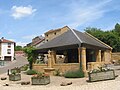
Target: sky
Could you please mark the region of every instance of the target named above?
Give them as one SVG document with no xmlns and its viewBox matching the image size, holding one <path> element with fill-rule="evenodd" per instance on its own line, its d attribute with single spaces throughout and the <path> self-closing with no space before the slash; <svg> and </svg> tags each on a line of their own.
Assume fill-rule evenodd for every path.
<svg viewBox="0 0 120 90">
<path fill-rule="evenodd" d="M 23 46 L 31 42 L 32 38 L 33 38 L 36 36 L 38 36 L 43 35 L 46 31 L 63 27 L 67 25 L 68 26 L 79 31 L 83 32 L 86 27 L 92 27 L 99 28 L 103 30 L 113 30 L 116 23 L 120 23 L 120 0 L 0 0 L 0 37 L 4 37 L 6 39 L 15 41 L 17 45 L 19 45 Z"/>
</svg>

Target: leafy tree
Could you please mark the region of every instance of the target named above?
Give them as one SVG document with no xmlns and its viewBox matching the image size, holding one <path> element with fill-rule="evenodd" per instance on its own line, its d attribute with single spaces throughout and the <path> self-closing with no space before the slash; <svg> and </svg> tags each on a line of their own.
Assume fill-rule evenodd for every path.
<svg viewBox="0 0 120 90">
<path fill-rule="evenodd" d="M 32 69 L 32 63 L 34 62 L 36 55 L 37 54 L 32 51 L 36 49 L 35 48 L 31 46 L 30 47 L 26 47 L 22 50 L 27 54 L 27 58 L 30 66 L 30 69 Z"/>
<path fill-rule="evenodd" d="M 86 32 L 92 35 L 102 41 L 103 41 L 105 37 L 104 36 L 104 31 L 103 31 L 100 29 L 88 27 L 89 28 L 84 29 Z"/>
<path fill-rule="evenodd" d="M 120 25 L 118 24 L 116 24 L 115 27 L 116 28 L 110 31 L 104 31 L 100 29 L 94 28 L 89 27 L 84 30 L 89 33 L 100 40 L 109 45 L 113 48 L 113 52 L 120 52 Z"/>
<path fill-rule="evenodd" d="M 115 26 L 115 30 L 118 34 L 119 33 L 120 36 L 120 24 L 117 23 Z"/>
<path fill-rule="evenodd" d="M 15 46 L 15 51 L 22 51 L 23 47 L 22 49 L 22 46 Z"/>
</svg>

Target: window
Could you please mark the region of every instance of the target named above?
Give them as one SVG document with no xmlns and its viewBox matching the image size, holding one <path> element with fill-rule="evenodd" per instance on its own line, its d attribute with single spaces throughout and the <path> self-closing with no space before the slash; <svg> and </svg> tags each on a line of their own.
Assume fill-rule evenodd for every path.
<svg viewBox="0 0 120 90">
<path fill-rule="evenodd" d="M 11 54 L 11 49 L 7 49 L 7 54 Z"/>
<path fill-rule="evenodd" d="M 47 42 L 49 41 L 47 40 L 46 40 Z"/>
<path fill-rule="evenodd" d="M 46 35 L 47 37 L 49 36 L 47 35 Z"/>
<path fill-rule="evenodd" d="M 11 46 L 11 43 L 8 43 L 8 48 L 12 47 Z"/>
</svg>

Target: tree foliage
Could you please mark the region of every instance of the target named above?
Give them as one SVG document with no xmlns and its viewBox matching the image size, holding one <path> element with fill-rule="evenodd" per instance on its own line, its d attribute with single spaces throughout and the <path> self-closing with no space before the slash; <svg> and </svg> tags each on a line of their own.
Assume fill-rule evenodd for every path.
<svg viewBox="0 0 120 90">
<path fill-rule="evenodd" d="M 23 50 L 22 46 L 15 46 L 15 51 L 22 51 Z"/>
<path fill-rule="evenodd" d="M 115 32 L 117 32 L 120 36 L 120 24 L 117 23 L 115 26 Z"/>
<path fill-rule="evenodd" d="M 120 26 L 118 23 L 115 25 L 115 29 L 107 31 L 101 30 L 102 29 L 93 28 L 89 27 L 84 30 L 89 33 L 100 40 L 107 44 L 113 48 L 113 52 L 120 52 Z"/>
<path fill-rule="evenodd" d="M 32 69 L 32 63 L 33 63 L 36 56 L 36 54 L 32 51 L 36 49 L 35 48 L 31 46 L 30 47 L 26 47 L 22 50 L 27 54 L 27 58 L 30 66 L 30 69 Z"/>
</svg>

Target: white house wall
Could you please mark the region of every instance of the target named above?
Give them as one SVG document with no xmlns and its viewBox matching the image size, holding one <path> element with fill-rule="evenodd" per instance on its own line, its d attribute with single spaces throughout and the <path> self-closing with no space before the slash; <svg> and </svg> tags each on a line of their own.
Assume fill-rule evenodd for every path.
<svg viewBox="0 0 120 90">
<path fill-rule="evenodd" d="M 11 56 L 12 57 L 11 60 L 15 59 L 14 58 L 14 43 L 11 43 L 11 47 L 10 48 L 8 47 L 8 43 L 1 43 L 1 59 L 4 60 L 4 56 Z M 11 49 L 11 54 L 8 54 L 7 51 L 8 49 Z"/>
</svg>

